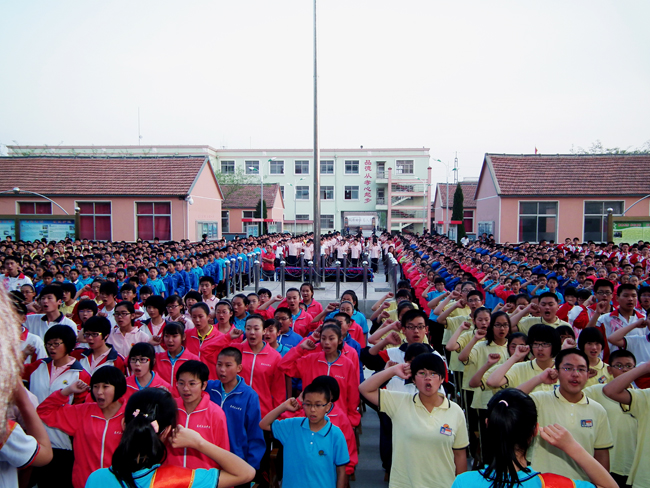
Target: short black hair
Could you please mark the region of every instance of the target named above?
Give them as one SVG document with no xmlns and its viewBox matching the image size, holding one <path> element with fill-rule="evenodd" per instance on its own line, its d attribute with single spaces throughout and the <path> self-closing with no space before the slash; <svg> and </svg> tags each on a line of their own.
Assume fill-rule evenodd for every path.
<svg viewBox="0 0 650 488">
<path fill-rule="evenodd" d="M 401 322 L 401 326 L 404 328 L 408 322 L 410 322 L 419 317 L 424 319 L 426 326 L 427 324 L 427 315 L 421 310 L 417 309 L 413 309 L 406 312 L 403 316 Z"/>
<path fill-rule="evenodd" d="M 552 345 L 551 357 L 555 357 L 561 351 L 561 339 L 557 329 L 553 327 L 540 322 L 539 324 L 535 324 L 529 329 L 527 343 L 532 348 L 533 342 L 546 342 Z"/>
<path fill-rule="evenodd" d="M 91 377 L 90 384 L 90 394 L 93 401 L 96 401 L 93 391 L 93 386 L 99 383 L 103 383 L 111 385 L 114 387 L 114 393 L 113 402 L 114 402 L 123 397 L 126 392 L 127 385 L 125 376 L 121 370 L 113 366 L 107 365 L 108 366 L 103 366 L 95 370 Z"/>
<path fill-rule="evenodd" d="M 63 292 L 61 286 L 52 284 L 53 285 L 48 285 L 43 288 L 39 294 L 39 299 L 46 295 L 54 295 L 57 300 L 62 300 L 63 296 Z"/>
<path fill-rule="evenodd" d="M 75 299 L 74 298 L 77 292 L 76 286 L 74 284 L 65 282 L 60 285 L 62 290 L 62 292 L 67 292 L 71 294 L 71 298 Z"/>
<path fill-rule="evenodd" d="M 163 335 L 184 335 L 185 331 L 185 325 L 179 322 L 175 321 L 170 321 L 165 324 L 163 331 Z"/>
<path fill-rule="evenodd" d="M 625 349 L 618 349 L 618 350 L 611 352 L 609 358 L 609 362 L 610 366 L 616 359 L 621 358 L 631 358 L 634 362 L 636 366 L 636 362 L 637 363 L 635 355 L 630 351 Z"/>
<path fill-rule="evenodd" d="M 164 315 L 166 312 L 166 305 L 165 300 L 162 296 L 156 295 L 150 295 L 145 301 L 144 305 L 145 309 L 151 306 L 159 311 L 160 315 Z"/>
<path fill-rule="evenodd" d="M 93 313 L 93 315 L 97 315 L 98 311 L 98 307 L 96 302 L 94 300 L 84 299 L 79 302 L 77 306 L 77 312 L 81 311 L 82 310 L 91 310 Z"/>
<path fill-rule="evenodd" d="M 58 324 L 49 328 L 46 332 L 43 340 L 45 344 L 46 344 L 53 339 L 60 339 L 63 343 L 66 350 L 66 354 L 69 354 L 74 348 L 76 344 L 77 339 L 76 334 L 70 326 Z"/>
<path fill-rule="evenodd" d="M 101 333 L 102 339 L 106 339 L 110 333 L 112 328 L 110 321 L 105 317 L 95 315 L 95 316 L 89 318 L 83 325 L 84 332 L 96 332 Z"/>
<path fill-rule="evenodd" d="M 587 343 L 595 342 L 599 344 L 604 348 L 605 346 L 605 341 L 603 335 L 599 329 L 595 327 L 588 327 L 582 330 L 578 338 L 578 348 L 583 351 Z"/>
<path fill-rule="evenodd" d="M 555 368 L 559 370 L 560 365 L 565 357 L 572 354 L 578 355 L 584 359 L 587 367 L 589 366 L 589 359 L 587 355 L 581 350 L 574 348 L 569 349 L 565 349 L 560 351 L 555 358 Z"/>
<path fill-rule="evenodd" d="M 426 369 L 434 372 L 438 374 L 446 381 L 447 379 L 447 369 L 444 361 L 441 356 L 435 353 L 429 353 L 416 356 L 411 362 L 411 374 L 413 378 L 421 370 Z"/>
<path fill-rule="evenodd" d="M 150 344 L 146 342 L 140 342 L 133 345 L 129 353 L 128 362 L 130 363 L 131 358 L 138 356 L 148 357 L 150 361 L 150 371 L 153 371 L 155 364 L 155 351 L 154 347 Z"/>
<path fill-rule="evenodd" d="M 181 365 L 177 370 L 175 376 L 177 382 L 181 374 L 185 373 L 189 373 L 199 379 L 202 383 L 206 383 L 209 378 L 209 369 L 207 365 L 200 361 L 194 360 L 188 360 Z"/>
<path fill-rule="evenodd" d="M 218 355 L 218 357 L 225 356 L 232 357 L 237 365 L 241 365 L 242 363 L 243 357 L 241 352 L 239 349 L 232 347 L 225 347 Z"/>
<path fill-rule="evenodd" d="M 329 389 L 331 394 L 330 401 L 335 402 L 339 399 L 340 395 L 340 387 L 337 380 L 330 376 L 322 375 L 315 378 L 314 379 L 311 384 L 319 386 L 322 385 Z"/>
<path fill-rule="evenodd" d="M 325 398 L 328 403 L 332 401 L 332 393 L 328 385 L 322 382 L 313 382 L 304 388 L 303 395 L 303 399 L 305 399 L 307 394 L 315 393 L 316 394 L 320 393 L 324 395 Z"/>
<path fill-rule="evenodd" d="M 557 295 L 555 293 L 548 291 L 550 292 L 545 292 L 539 295 L 538 295 L 540 303 L 543 298 L 552 298 L 558 303 L 559 303 L 559 299 Z"/>
<path fill-rule="evenodd" d="M 118 295 L 118 288 L 117 283 L 109 281 L 104 281 L 100 286 L 99 293 L 102 294 L 106 294 L 111 295 L 115 297 Z"/>
</svg>

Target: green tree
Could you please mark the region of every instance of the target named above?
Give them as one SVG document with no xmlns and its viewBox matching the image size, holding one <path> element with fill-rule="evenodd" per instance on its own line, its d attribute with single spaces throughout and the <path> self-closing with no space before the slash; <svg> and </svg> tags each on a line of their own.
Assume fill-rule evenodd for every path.
<svg viewBox="0 0 650 488">
<path fill-rule="evenodd" d="M 640 154 L 650 154 L 650 140 L 646 141 L 643 145 L 636 147 L 621 148 L 619 147 L 605 147 L 600 140 L 595 140 L 587 150 L 579 146 L 576 149 L 573 145 L 570 151 L 573 154 L 584 155 L 589 154 L 593 155 L 606 154 L 629 154 L 633 155 Z"/>
<path fill-rule="evenodd" d="M 254 214 L 256 218 L 260 218 L 260 201 L 262 204 L 262 213 L 263 217 L 261 218 L 267 219 L 267 206 L 265 201 L 259 200 L 256 205 Z M 260 229 L 259 236 L 267 233 L 267 222 L 260 222 Z"/>
<path fill-rule="evenodd" d="M 225 201 L 233 193 L 239 190 L 243 186 L 260 182 L 258 176 L 246 174 L 244 170 L 239 166 L 234 173 L 223 173 L 219 171 L 215 171 L 215 175 L 219 184 L 222 185 L 227 185 L 226 188 L 221 187 Z"/>
<path fill-rule="evenodd" d="M 454 196 L 452 212 L 452 221 L 459 221 L 462 223 L 457 225 L 457 242 L 460 242 L 460 239 L 466 236 L 465 228 L 463 223 L 464 217 L 464 198 L 462 188 L 460 183 L 458 183 L 455 191 Z"/>
</svg>

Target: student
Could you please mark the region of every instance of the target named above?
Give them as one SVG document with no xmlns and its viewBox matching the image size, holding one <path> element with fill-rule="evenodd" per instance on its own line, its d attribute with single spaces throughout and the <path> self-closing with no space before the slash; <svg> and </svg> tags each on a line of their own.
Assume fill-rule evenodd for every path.
<svg viewBox="0 0 650 488">
<path fill-rule="evenodd" d="M 557 312 L 559 308 L 559 303 L 558 298 L 554 293 L 546 292 L 539 295 L 539 305 L 536 305 L 533 301 L 521 311 L 513 313 L 510 318 L 512 323 L 513 331 L 519 331 L 528 334 L 529 329 L 534 325 L 541 322 L 541 323 L 555 327 L 562 325 L 570 325 L 569 323 L 561 320 L 557 317 Z M 527 316 L 530 312 L 535 313 L 538 309 L 541 313 L 540 317 Z"/>
<path fill-rule="evenodd" d="M 164 282 L 158 275 L 158 269 L 153 265 L 148 268 L 148 285 L 152 288 L 153 294 L 166 298 L 168 296 L 168 292 Z"/>
<path fill-rule="evenodd" d="M 254 314 L 247 318 L 245 328 L 246 340 L 242 342 L 229 344 L 241 351 L 243 355 L 241 375 L 249 386 L 253 388 L 259 396 L 262 416 L 266 414 L 286 400 L 286 381 L 284 376 L 285 372 L 279 366 L 282 359 L 279 353 L 263 341 L 264 328 L 264 321 L 260 315 Z M 230 335 L 231 341 L 239 337 L 242 332 L 234 328 Z"/>
<path fill-rule="evenodd" d="M 217 303 L 215 310 L 216 327 L 219 335 L 228 334 L 234 327 L 233 323 L 234 321 L 234 314 L 232 306 L 229 301 L 223 300 Z"/>
<path fill-rule="evenodd" d="M 201 295 L 202 301 L 207 304 L 210 310 L 210 315 L 213 319 L 215 315 L 215 309 L 217 304 L 220 300 L 214 295 L 215 287 L 215 283 L 214 279 L 210 276 L 202 276 L 199 281 L 199 285 L 198 290 Z"/>
<path fill-rule="evenodd" d="M 338 308 L 339 311 L 333 314 L 329 314 L 326 320 L 328 320 L 336 317 L 340 314 L 344 314 L 351 318 L 348 324 L 348 329 L 350 337 L 358 343 L 360 347 L 366 347 L 367 343 L 365 334 L 361 326 L 352 319 L 355 311 L 352 301 L 341 301 Z"/>
<path fill-rule="evenodd" d="M 33 314 L 27 316 L 25 324 L 26 328 L 32 333 L 44 339 L 45 334 L 48 329 L 55 325 L 64 325 L 69 327 L 76 333 L 76 324 L 70 319 L 64 316 L 59 310 L 63 296 L 60 285 L 49 285 L 44 287 L 39 295 L 38 301 L 42 314 Z"/>
<path fill-rule="evenodd" d="M 140 305 L 137 301 L 137 291 L 135 286 L 129 283 L 127 283 L 121 287 L 120 292 L 123 301 L 128 303 L 129 302 L 133 304 L 135 309 L 134 316 L 137 320 L 143 315 L 144 311 L 142 310 Z"/>
<path fill-rule="evenodd" d="M 226 450 L 230 449 L 226 417 L 221 407 L 210 401 L 210 395 L 205 392 L 209 374 L 208 367 L 200 361 L 190 360 L 182 364 L 176 372 L 176 384 L 178 396 L 176 400 L 178 408 L 178 423 L 186 428 L 196 431 L 208 442 Z M 200 468 L 209 469 L 219 466 L 216 462 L 195 449 L 187 448 L 178 449 L 171 448 L 166 464 L 195 469 Z"/>
<path fill-rule="evenodd" d="M 123 374 L 126 372 L 126 365 L 124 357 L 120 355 L 112 345 L 105 343 L 111 331 L 111 325 L 106 317 L 95 316 L 88 319 L 84 324 L 83 337 L 89 348 L 76 349 L 70 354 L 78 360 L 89 375 L 93 375 L 96 370 L 105 366 L 113 366 L 120 370 Z"/>
<path fill-rule="evenodd" d="M 170 384 L 172 395 L 176 398 L 178 393 L 175 387 L 175 373 L 177 368 L 189 360 L 200 360 L 197 356 L 186 349 L 183 345 L 185 342 L 185 335 L 183 323 L 178 322 L 167 322 L 163 330 L 163 342 L 167 351 L 157 353 L 155 362 L 154 371 L 159 374 L 162 379 Z"/>
<path fill-rule="evenodd" d="M 163 338 L 163 331 L 166 323 L 164 316 L 166 309 L 166 301 L 162 296 L 154 295 L 150 295 L 144 303 L 145 309 L 150 318 L 143 321 L 140 329 L 149 337 L 149 341 L 155 348 L 158 353 L 165 351 L 161 345 Z"/>
<path fill-rule="evenodd" d="M 546 425 L 556 421 L 564 426 L 582 447 L 594 457 L 605 469 L 609 470 L 609 451 L 612 447 L 613 442 L 606 411 L 600 404 L 587 398 L 583 391 L 588 378 L 588 357 L 579 349 L 564 349 L 555 357 L 555 369 L 548 369 L 516 388 L 528 394 L 536 386 L 542 383 L 552 384 L 559 379 L 559 387 L 551 391 L 541 391 L 529 394 L 537 406 L 540 425 Z M 532 457 L 532 468 L 544 472 L 550 472 L 577 479 L 587 480 L 588 476 L 576 462 L 565 453 L 560 452 L 543 439 L 535 448 Z"/>
<path fill-rule="evenodd" d="M 266 449 L 266 445 L 263 433 L 259 425 L 261 418 L 259 395 L 239 376 L 242 370 L 242 352 L 232 347 L 227 347 L 218 354 L 217 371 L 218 380 L 209 380 L 206 390 L 210 396 L 211 401 L 220 406 L 224 411 L 227 421 L 228 434 L 231 452 L 244 460 L 258 471 Z"/>
<path fill-rule="evenodd" d="M 22 379 L 29 380 L 29 390 L 37 397 L 39 404 L 51 394 L 67 385 L 79 380 L 89 383 L 90 377 L 79 362 L 69 355 L 76 342 L 76 333 L 66 325 L 53 325 L 45 334 L 44 342 L 49 357 L 25 366 Z M 47 427 L 46 429 L 52 445 L 53 453 L 53 461 L 47 465 L 34 470 L 32 474 L 32 479 L 41 486 L 47 486 L 52 479 L 56 479 L 61 483 L 57 486 L 71 486 L 72 469 L 74 460 L 72 452 L 72 444 L 68 435 L 60 430 Z M 86 397 L 85 393 L 70 395 L 68 401 L 72 403 L 83 403 Z"/>
<path fill-rule="evenodd" d="M 393 457 L 389 487 L 412 486 L 449 487 L 456 476 L 467 469 L 466 449 L 469 443 L 467 430 L 463 413 L 459 406 L 445 398 L 439 391 L 447 376 L 446 364 L 438 354 L 423 354 L 414 358 L 410 365 L 404 363 L 393 366 L 372 376 L 359 387 L 365 399 L 390 416 L 393 423 Z M 395 376 L 405 379 L 412 378 L 418 391 L 416 395 L 408 393 L 380 389 L 381 385 Z"/>
<path fill-rule="evenodd" d="M 627 487 L 626 482 L 631 471 L 632 465 L 637 444 L 638 422 L 636 418 L 627 414 L 627 408 L 623 408 L 621 404 L 607 397 L 603 392 L 605 384 L 596 384 L 585 387 L 584 392 L 588 398 L 596 401 L 605 408 L 612 433 L 614 446 L 610 452 L 610 473 L 620 487 Z M 612 365 L 607 368 L 613 379 L 636 367 L 636 359 L 631 352 L 624 350 L 616 350 L 610 356 L 610 361 Z M 634 385 L 628 384 L 625 389 L 635 389 Z"/>
<path fill-rule="evenodd" d="M 609 313 L 604 313 L 604 304 L 602 309 L 599 309 L 597 304 L 596 312 L 591 318 L 587 327 L 595 325 L 601 332 L 604 338 L 612 344 L 612 348 L 605 344 L 603 355 L 606 362 L 610 352 L 616 350 L 616 346 L 613 342 L 609 341 L 609 337 L 617 331 L 645 317 L 635 309 L 637 302 L 637 290 L 633 285 L 625 284 L 620 284 L 616 290 L 616 295 L 618 303 L 618 308 Z M 637 335 L 641 336 L 645 335 L 644 330 L 628 330 L 631 337 Z M 642 361 L 642 359 L 637 355 L 637 360 Z"/>
<path fill-rule="evenodd" d="M 191 289 L 183 298 L 184 302 L 184 307 L 186 311 L 185 316 L 186 320 L 191 321 L 191 315 L 189 311 L 193 305 L 202 301 L 202 297 L 200 293 Z M 212 316 L 210 316 L 210 320 L 212 320 Z"/>
<path fill-rule="evenodd" d="M 98 306 L 94 300 L 86 298 L 81 298 L 74 309 L 72 320 L 76 323 L 77 327 L 79 347 L 87 347 L 83 341 L 83 325 L 90 317 L 98 315 Z"/>
<path fill-rule="evenodd" d="M 29 364 L 34 362 L 39 359 L 43 359 L 47 357 L 47 353 L 42 339 L 38 336 L 28 331 L 24 325 L 27 314 L 27 309 L 22 302 L 12 300 L 12 304 L 21 324 L 20 329 L 20 348 L 22 352 L 24 364 Z"/>
<path fill-rule="evenodd" d="M 132 345 L 141 342 L 147 342 L 151 339 L 147 334 L 138 327 L 135 327 L 135 309 L 133 303 L 128 301 L 122 301 L 115 308 L 114 317 L 117 324 L 111 332 L 106 342 L 112 345 L 118 353 L 124 357 L 128 357 L 131 349 Z"/>
<path fill-rule="evenodd" d="M 350 460 L 344 435 L 339 428 L 333 425 L 326 415 L 331 403 L 331 390 L 325 386 L 311 384 L 305 388 L 303 395 L 306 418 L 290 418 L 283 420 L 276 419 L 285 412 L 295 412 L 301 407 L 295 398 L 290 398 L 265 416 L 260 423 L 262 430 L 271 431 L 273 435 L 284 446 L 283 467 L 283 488 L 292 488 L 308 486 L 318 488 L 344 488 L 347 483 L 345 469 Z"/>
<path fill-rule="evenodd" d="M 601 332 L 597 328 L 591 327 L 582 331 L 578 338 L 578 348 L 584 352 L 588 356 L 589 360 L 590 376 L 587 382 L 586 387 L 598 384 L 605 384 L 614 377 L 609 373 L 609 365 L 600 359 L 605 343 Z M 595 375 L 593 375 L 591 370 L 595 371 Z"/>
<path fill-rule="evenodd" d="M 291 348 L 297 346 L 304 338 L 294 331 L 292 326 L 293 324 L 291 312 L 289 308 L 285 307 L 278 307 L 274 313 L 274 317 L 280 325 L 278 337 L 278 342 Z"/>
<path fill-rule="evenodd" d="M 600 463 L 576 441 L 566 429 L 557 423 L 542 428 L 538 422 L 538 410 L 534 401 L 527 395 L 515 389 L 506 389 L 495 394 L 488 405 L 488 415 L 487 430 L 494 456 L 491 463 L 483 469 L 460 474 L 453 483 L 452 488 L 530 488 L 556 486 L 571 486 L 577 488 L 587 488 L 595 485 L 599 488 L 616 488 L 616 484 Z M 560 453 L 569 458 L 586 473 L 591 483 L 576 479 L 571 480 L 554 474 L 541 473 L 528 466 L 527 455 L 533 441 L 539 433 L 543 441 Z"/>
<path fill-rule="evenodd" d="M 172 294 L 173 295 L 168 296 L 165 301 L 167 314 L 164 319 L 168 322 L 173 321 L 183 323 L 185 327 L 186 332 L 195 327 L 192 321 L 187 319 L 184 314 L 184 304 L 182 299 L 180 296 Z"/>
<path fill-rule="evenodd" d="M 561 350 L 561 342 L 556 328 L 542 324 L 537 324 L 530 328 L 526 346 L 518 346 L 516 350 L 505 363 L 501 364 L 496 370 L 491 373 L 487 380 L 487 386 L 491 388 L 515 388 L 554 366 L 554 359 Z M 532 390 L 532 392 L 554 390 L 555 383 L 547 384 L 543 383 L 538 385 Z M 531 352 L 534 358 L 528 361 L 525 360 Z"/>
<path fill-rule="evenodd" d="M 268 319 L 264 321 L 264 333 L 263 338 L 266 343 L 272 348 L 276 350 L 283 357 L 290 349 L 290 347 L 284 344 L 281 344 L 278 342 L 279 332 L 281 326 L 279 321 L 275 319 Z"/>
<path fill-rule="evenodd" d="M 650 481 L 650 464 L 648 460 L 650 456 L 650 445 L 646 441 L 650 435 L 650 390 L 630 388 L 639 378 L 650 373 L 650 362 L 646 362 L 618 376 L 604 386 L 603 391 L 604 395 L 621 405 L 626 413 L 637 419 L 638 423 L 638 442 L 627 483 L 632 486 L 639 487 L 647 486 Z M 614 364 L 613 360 L 609 361 Z"/>
<path fill-rule="evenodd" d="M 191 310 L 192 318 L 195 328 L 191 330 L 186 344 L 188 350 L 197 356 L 199 360 L 205 363 L 209 369 L 210 379 L 216 379 L 216 371 L 215 369 L 218 351 L 229 345 L 230 341 L 229 334 L 223 334 L 209 323 L 209 307 L 204 303 L 201 302 L 194 305 Z M 220 303 L 217 307 L 217 316 L 219 316 L 219 310 L 221 306 Z"/>
<path fill-rule="evenodd" d="M 121 438 L 124 406 L 120 400 L 126 391 L 126 381 L 123 372 L 112 366 L 107 366 L 97 370 L 92 376 L 89 385 L 80 380 L 76 381 L 53 393 L 40 404 L 37 411 L 44 423 L 51 427 L 59 429 L 66 434 L 74 438 L 73 449 L 75 462 L 72 473 L 72 481 L 74 488 L 83 488 L 89 475 L 98 469 L 110 466 L 112 456 Z M 84 394 L 89 390 L 93 402 L 71 405 L 68 399 L 71 394 Z"/>
<path fill-rule="evenodd" d="M 76 304 L 75 298 L 77 291 L 75 286 L 71 283 L 63 283 L 61 287 L 63 294 L 62 302 L 59 310 L 65 317 L 71 318 Z"/>
<path fill-rule="evenodd" d="M 85 488 L 142 488 L 157 486 L 159 482 L 153 483 L 156 478 L 170 482 L 177 480 L 178 484 L 190 488 L 215 487 L 224 488 L 248 482 L 253 479 L 255 472 L 249 465 L 229 452 L 204 440 L 198 432 L 185 428 L 177 423 L 177 404 L 169 393 L 158 389 L 146 389 L 134 395 L 125 407 L 124 420 L 125 424 L 122 438 L 112 457 L 112 467 L 95 471 L 89 478 Z M 176 449 L 190 448 L 197 450 L 221 466 L 221 470 L 213 469 L 206 470 L 202 469 L 193 470 L 172 466 L 160 466 L 167 456 L 166 442 Z"/>
<path fill-rule="evenodd" d="M 169 392 L 171 388 L 169 383 L 163 380 L 160 376 L 155 373 L 155 352 L 153 346 L 145 342 L 133 344 L 128 357 L 129 368 L 132 373 L 127 379 L 127 386 L 124 398 L 125 402 L 136 392 L 146 388 L 159 388 Z"/>
<path fill-rule="evenodd" d="M 307 312 L 313 317 L 315 317 L 321 313 L 323 309 L 322 304 L 314 299 L 314 291 L 312 283 L 303 283 L 300 287 L 300 292 L 302 301 L 307 307 Z"/>
<path fill-rule="evenodd" d="M 309 384 L 316 377 L 322 375 L 332 376 L 336 378 L 341 388 L 341 404 L 348 413 L 352 425 L 357 426 L 360 421 L 360 415 L 357 409 L 359 402 L 359 392 L 358 388 L 359 374 L 355 364 L 342 353 L 343 342 L 341 330 L 337 325 L 327 324 L 320 331 L 320 345 L 322 349 L 320 352 L 314 352 L 316 345 L 310 338 L 306 340 L 286 354 L 278 365 L 279 370 L 290 377 L 302 379 L 304 384 Z"/>
<path fill-rule="evenodd" d="M 243 294 L 236 294 L 232 299 L 232 308 L 234 316 L 233 321 L 235 327 L 243 331 L 245 328 L 246 321 L 248 316 L 250 315 L 247 309 L 249 302 L 247 297 Z"/>
</svg>

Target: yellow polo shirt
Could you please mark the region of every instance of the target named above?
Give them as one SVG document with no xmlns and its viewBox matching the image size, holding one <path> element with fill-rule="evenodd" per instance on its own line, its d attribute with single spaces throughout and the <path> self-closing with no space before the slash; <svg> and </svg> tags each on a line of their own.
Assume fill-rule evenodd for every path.
<svg viewBox="0 0 650 488">
<path fill-rule="evenodd" d="M 465 321 L 467 319 L 465 318 L 470 316 L 471 310 L 469 306 L 465 306 L 467 307 L 453 310 L 447 318 L 447 325 L 445 328 L 443 335 L 442 344 L 446 345 L 456 329 L 451 330 L 449 327 L 449 320 L 459 317 L 463 317 Z M 443 309 L 443 311 L 454 305 L 457 301 L 453 300 Z M 463 321 L 462 319 L 455 328 L 457 328 Z"/>
<path fill-rule="evenodd" d="M 586 388 L 587 387 L 600 384 L 605 384 L 612 380 L 613 376 L 609 373 L 607 369 L 609 365 L 601 360 L 599 358 L 597 366 L 589 366 L 590 369 L 595 369 L 598 373 L 593 377 L 589 378 L 586 384 Z"/>
<path fill-rule="evenodd" d="M 456 350 L 451 352 L 450 361 L 450 370 L 458 372 L 463 372 L 465 368 L 463 363 L 458 359 L 459 354 L 465 347 L 469 343 L 471 339 L 474 335 L 474 330 L 470 330 L 462 333 L 457 341 L 458 347 Z"/>
<path fill-rule="evenodd" d="M 453 335 L 463 322 L 467 321 L 473 325 L 473 321 L 469 315 L 464 315 L 462 316 L 452 317 L 447 319 L 444 333 L 447 334 L 449 330 L 449 339 Z M 458 351 L 452 351 L 450 357 L 450 369 L 453 371 L 458 371 L 462 372 L 464 370 L 464 366 L 458 359 L 458 355 L 462 348 Z M 443 339 L 443 345 L 445 345 L 449 342 Z M 460 336 L 466 333 L 470 331 L 467 331 Z"/>
<path fill-rule="evenodd" d="M 472 376 L 476 373 L 477 370 L 487 362 L 488 354 L 497 353 L 501 355 L 501 359 L 495 364 L 499 365 L 503 364 L 509 357 L 507 344 L 500 346 L 493 342 L 488 346 L 487 341 L 481 341 L 475 345 L 470 354 L 464 375 L 468 378 L 468 386 Z M 486 409 L 489 401 L 492 398 L 494 390 L 490 388 L 479 388 L 475 388 L 472 401 L 471 408 L 480 409 Z M 473 369 L 470 376 L 469 369 Z"/>
<path fill-rule="evenodd" d="M 555 328 L 563 325 L 572 326 L 567 322 L 563 321 L 556 317 L 556 320 L 553 322 L 547 322 L 541 317 L 534 317 L 523 317 L 519 322 L 517 326 L 519 331 L 528 334 L 529 329 L 534 325 L 541 323 L 545 325 L 549 325 Z"/>
<path fill-rule="evenodd" d="M 613 439 L 614 446 L 610 452 L 610 472 L 625 476 L 630 474 L 635 453 L 637 442 L 638 424 L 637 419 L 630 415 L 626 414 L 628 408 L 613 400 L 603 394 L 603 390 L 604 384 L 597 384 L 592 386 L 586 387 L 583 391 L 589 398 L 594 400 L 603 406 L 606 410 Z"/>
<path fill-rule="evenodd" d="M 533 360 L 517 363 L 506 373 L 505 378 L 507 382 L 503 387 L 506 388 L 516 388 L 520 385 L 528 381 L 539 374 L 543 372 L 535 358 Z M 532 390 L 533 392 L 546 391 L 551 391 L 555 389 L 558 383 L 550 385 L 540 384 Z"/>
<path fill-rule="evenodd" d="M 628 389 L 632 399 L 628 413 L 638 419 L 638 430 L 637 445 L 628 481 L 635 488 L 650 488 L 650 452 L 650 390 L 644 389 Z"/>
<path fill-rule="evenodd" d="M 541 427 L 557 423 L 566 428 L 574 438 L 589 454 L 593 455 L 596 449 L 610 449 L 614 446 L 606 411 L 600 404 L 584 395 L 578 403 L 571 403 L 564 398 L 558 389 L 551 391 L 534 392 L 530 395 L 536 404 L 538 416 L 538 422 Z M 590 481 L 585 472 L 566 454 L 561 450 L 552 446 L 538 436 L 535 442 L 532 457 L 532 468 L 543 473 L 550 472 L 578 480 Z"/>
<path fill-rule="evenodd" d="M 449 488 L 454 482 L 456 469 L 453 450 L 467 448 L 469 441 L 464 414 L 459 406 L 445 398 L 440 406 L 429 412 L 420 400 L 419 393 L 414 394 L 402 392 L 397 392 L 381 389 L 379 393 L 379 409 L 391 418 L 393 425 L 393 455 L 389 488 L 431 487 L 436 488 Z"/>
</svg>

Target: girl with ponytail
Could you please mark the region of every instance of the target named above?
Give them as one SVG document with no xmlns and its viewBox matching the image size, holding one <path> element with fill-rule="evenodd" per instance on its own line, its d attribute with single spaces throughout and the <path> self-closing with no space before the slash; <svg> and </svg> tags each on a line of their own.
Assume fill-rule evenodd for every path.
<svg viewBox="0 0 650 488">
<path fill-rule="evenodd" d="M 122 438 L 113 455 L 111 467 L 98 470 L 91 474 L 86 484 L 86 488 L 143 488 L 163 486 L 167 488 L 185 487 L 198 488 L 237 486 L 252 481 L 256 471 L 243 460 L 231 453 L 206 441 L 195 431 L 184 428 L 176 423 L 177 413 L 177 404 L 169 392 L 156 388 L 147 388 L 133 394 L 126 405 L 124 412 L 124 426 Z M 222 469 L 188 469 L 175 466 L 161 466 L 167 458 L 167 443 L 175 448 L 193 448 L 206 455 L 220 465 Z"/>
<path fill-rule="evenodd" d="M 495 394 L 488 404 L 487 415 L 487 437 L 489 441 L 487 447 L 493 454 L 492 462 L 483 469 L 459 474 L 451 488 L 514 488 L 567 487 L 584 488 L 596 486 L 600 488 L 617 488 L 617 484 L 603 466 L 578 443 L 565 428 L 556 423 L 542 428 L 537 425 L 537 410 L 534 402 L 528 395 L 517 389 L 505 389 Z M 527 466 L 526 454 L 538 432 L 546 442 L 569 455 L 587 474 L 591 483 L 548 473 L 542 474 Z"/>
</svg>

